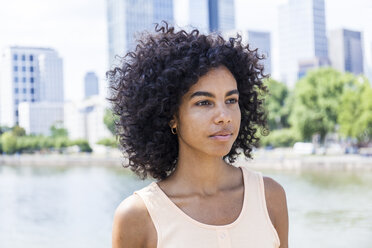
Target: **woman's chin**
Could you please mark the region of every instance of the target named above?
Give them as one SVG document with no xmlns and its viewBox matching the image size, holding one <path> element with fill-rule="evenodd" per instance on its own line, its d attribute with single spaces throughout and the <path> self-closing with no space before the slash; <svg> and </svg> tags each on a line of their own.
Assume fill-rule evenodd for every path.
<svg viewBox="0 0 372 248">
<path fill-rule="evenodd" d="M 211 152 L 210 151 L 210 155 L 218 157 L 223 157 L 229 154 L 231 150 L 231 146 L 230 149 L 226 148 L 227 149 L 216 149 Z"/>
</svg>

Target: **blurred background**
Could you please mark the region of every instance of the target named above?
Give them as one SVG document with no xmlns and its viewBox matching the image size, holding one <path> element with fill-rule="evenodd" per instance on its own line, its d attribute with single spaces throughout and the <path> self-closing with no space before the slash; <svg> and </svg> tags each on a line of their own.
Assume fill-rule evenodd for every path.
<svg viewBox="0 0 372 248">
<path fill-rule="evenodd" d="M 164 20 L 178 28 L 190 30 L 195 27 L 205 33 L 216 32 L 227 38 L 239 33 L 245 43 L 265 56 L 265 73 L 272 75 L 266 82 L 270 92 L 265 101 L 270 132 L 267 136 L 261 135 L 261 146 L 254 151 L 254 161 L 245 161 L 243 157 L 238 161 L 273 178 L 283 185 L 287 193 L 290 223 L 289 244 L 293 247 L 372 247 L 372 2 L 368 0 L 226 0 L 64 0 L 0 1 L 0 247 L 110 247 L 112 218 L 116 206 L 132 192 L 149 184 L 151 180 L 141 181 L 126 169 L 121 168 L 123 160 L 114 135 L 114 117 L 109 109 L 108 86 L 104 73 L 120 63 L 118 58 L 135 47 L 135 40 L 143 30 L 154 31 L 154 24 Z"/>
</svg>

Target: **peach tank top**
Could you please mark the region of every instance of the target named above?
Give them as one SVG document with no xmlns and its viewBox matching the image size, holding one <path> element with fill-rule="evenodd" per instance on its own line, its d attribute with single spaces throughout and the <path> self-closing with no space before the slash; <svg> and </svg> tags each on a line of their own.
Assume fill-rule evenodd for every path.
<svg viewBox="0 0 372 248">
<path fill-rule="evenodd" d="M 269 217 L 266 205 L 263 178 L 261 172 L 255 172 L 241 165 L 244 181 L 244 199 L 241 213 L 235 221 L 226 225 L 210 225 L 199 222 L 189 216 L 174 204 L 155 182 L 133 193 L 141 197 L 145 204 L 156 229 L 157 233 L 157 248 L 244 248 L 248 247 L 261 248 L 278 248 L 280 244 L 278 235 Z"/>
</svg>

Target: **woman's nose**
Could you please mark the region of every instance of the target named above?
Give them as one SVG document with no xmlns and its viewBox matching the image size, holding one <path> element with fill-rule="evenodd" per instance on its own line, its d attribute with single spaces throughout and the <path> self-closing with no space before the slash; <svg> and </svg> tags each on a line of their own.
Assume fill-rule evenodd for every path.
<svg viewBox="0 0 372 248">
<path fill-rule="evenodd" d="M 223 106 L 220 106 L 216 108 L 215 120 L 213 121 L 217 124 L 222 124 L 231 122 L 232 118 L 231 119 L 231 114 L 227 107 Z"/>
</svg>

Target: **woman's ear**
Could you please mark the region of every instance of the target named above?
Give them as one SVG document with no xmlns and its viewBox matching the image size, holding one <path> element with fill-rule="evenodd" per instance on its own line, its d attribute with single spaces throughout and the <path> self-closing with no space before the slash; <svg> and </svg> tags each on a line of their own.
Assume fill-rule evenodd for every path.
<svg viewBox="0 0 372 248">
<path fill-rule="evenodd" d="M 176 135 L 178 130 L 177 129 L 177 123 L 176 118 L 174 115 L 173 118 L 171 121 L 170 120 L 168 124 L 169 124 L 172 134 Z"/>
<path fill-rule="evenodd" d="M 177 125 L 175 117 L 172 117 L 174 118 L 170 121 L 169 121 L 168 125 L 169 123 L 170 128 L 177 128 Z"/>
</svg>

